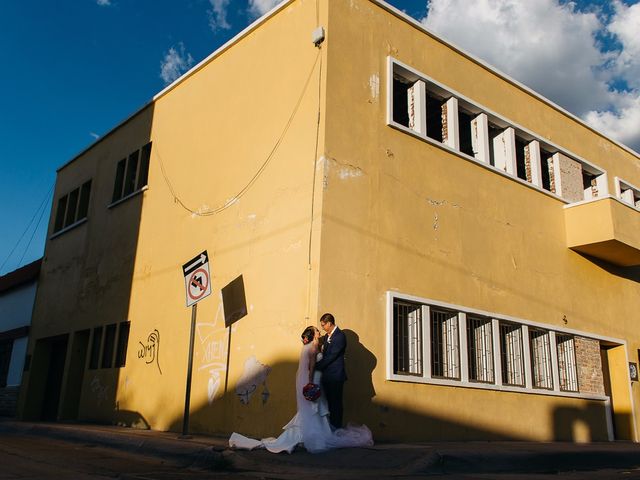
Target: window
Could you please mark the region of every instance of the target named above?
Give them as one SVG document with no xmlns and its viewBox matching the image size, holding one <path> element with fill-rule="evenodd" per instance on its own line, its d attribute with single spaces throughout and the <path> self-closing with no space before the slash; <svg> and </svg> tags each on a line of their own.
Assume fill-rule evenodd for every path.
<svg viewBox="0 0 640 480">
<path fill-rule="evenodd" d="M 13 346 L 13 339 L 8 339 L 6 340 L 0 340 L 0 388 L 4 388 L 7 384 L 8 372 L 12 354 Z"/>
<path fill-rule="evenodd" d="M 113 365 L 113 358 L 115 346 L 115 341 L 117 324 L 111 324 L 106 327 L 101 367 L 104 368 L 111 368 Z"/>
<path fill-rule="evenodd" d="M 115 367 L 124 367 L 126 363 L 126 358 L 128 341 L 129 337 L 130 327 L 130 322 L 122 322 L 119 327 L 118 334 L 118 338 L 116 354 Z"/>
<path fill-rule="evenodd" d="M 398 301 L 394 301 L 394 308 L 393 342 L 394 350 L 394 373 L 408 375 L 422 375 L 422 323 L 421 306 L 416 304 Z"/>
<path fill-rule="evenodd" d="M 558 361 L 558 365 L 560 389 L 562 391 L 575 392 L 579 391 L 577 376 L 574 336 L 568 335 L 556 334 L 556 338 Z"/>
<path fill-rule="evenodd" d="M 474 157 L 476 154 L 473 148 L 473 129 L 472 125 L 473 115 L 461 110 L 458 111 L 459 120 L 460 151 L 470 156 Z"/>
<path fill-rule="evenodd" d="M 515 141 L 516 153 L 516 173 L 517 177 L 523 180 L 527 181 L 529 176 L 531 175 L 527 175 L 526 154 L 526 149 L 527 143 L 523 139 L 516 137 Z"/>
<path fill-rule="evenodd" d="M 60 198 L 59 197 L 54 226 L 54 233 L 71 226 L 87 217 L 91 186 L 91 179 L 83 184 L 80 188 L 77 188 Z"/>
<path fill-rule="evenodd" d="M 586 398 L 605 400 L 603 392 L 581 387 L 578 373 L 582 367 L 592 368 L 591 360 L 583 358 L 573 334 L 554 331 L 556 327 L 528 322 L 494 313 L 473 310 L 432 300 L 423 300 L 393 292 L 387 292 L 389 307 L 387 347 L 390 353 L 386 371 L 388 380 L 470 388 Z M 598 345 L 598 339 L 586 335 L 583 340 Z M 122 339 L 125 324 L 121 324 L 119 334 Z M 595 357 L 599 356 L 596 346 Z"/>
<path fill-rule="evenodd" d="M 529 332 L 530 340 L 532 379 L 534 389 L 535 388 L 553 389 L 553 380 L 551 360 L 550 337 L 549 332 L 544 330 L 530 328 Z"/>
<path fill-rule="evenodd" d="M 475 382 L 494 383 L 494 365 L 493 342 L 492 323 L 491 319 L 471 316 L 467 316 L 467 340 L 468 356 L 469 380 Z"/>
<path fill-rule="evenodd" d="M 458 318 L 458 313 L 434 308 L 430 308 L 430 315 L 431 339 L 431 360 L 432 376 L 436 377 L 458 379 L 460 378 Z"/>
<path fill-rule="evenodd" d="M 537 188 L 554 194 L 570 203 L 606 196 L 608 192 L 606 173 L 599 168 L 535 136 L 536 134 L 514 124 L 509 120 L 488 110 L 469 99 L 399 61 L 389 58 L 391 76 L 391 91 L 388 99 L 389 125 L 404 131 L 409 131 L 426 141 L 436 144 L 442 144 L 460 153 L 463 158 L 473 158 L 483 164 L 490 165 L 502 174 L 525 181 Z M 640 209 L 640 190 L 634 192 L 627 188 L 623 200 Z"/>
<path fill-rule="evenodd" d="M 504 322 L 500 322 L 499 326 L 500 340 L 500 348 L 502 372 L 502 382 L 505 385 L 520 386 L 525 386 L 524 377 L 523 352 L 522 337 L 522 330 L 520 325 Z"/>
<path fill-rule="evenodd" d="M 151 142 L 140 149 L 133 152 L 126 158 L 122 159 L 117 163 L 113 193 L 112 198 L 112 204 L 139 191 L 147 185 L 151 150 Z"/>
<path fill-rule="evenodd" d="M 91 352 L 90 358 L 89 369 L 97 369 L 99 365 L 100 354 L 100 350 L 102 342 L 103 327 L 96 327 L 93 331 L 92 343 Z"/>
<path fill-rule="evenodd" d="M 552 168 L 551 161 L 553 154 L 542 149 L 541 149 L 540 153 L 541 159 L 541 174 L 542 188 L 548 191 L 552 191 L 551 180 L 551 174 L 550 169 Z"/>
<path fill-rule="evenodd" d="M 640 208 L 640 190 L 631 185 L 624 181 L 616 177 L 615 181 L 616 191 L 617 197 L 624 202 L 628 204 L 637 208 Z"/>
</svg>

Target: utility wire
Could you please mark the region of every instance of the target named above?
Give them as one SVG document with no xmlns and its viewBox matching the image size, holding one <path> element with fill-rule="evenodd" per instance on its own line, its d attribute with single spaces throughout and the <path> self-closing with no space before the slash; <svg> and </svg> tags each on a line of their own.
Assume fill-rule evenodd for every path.
<svg viewBox="0 0 640 480">
<path fill-rule="evenodd" d="M 312 245 L 313 223 L 315 200 L 315 190 L 317 170 L 317 165 L 320 127 L 321 113 L 322 68 L 322 64 L 323 64 L 321 47 L 319 47 L 320 59 L 320 65 L 318 83 L 318 95 L 317 118 L 316 133 L 314 154 L 313 169 L 312 192 L 311 201 L 309 233 L 308 248 L 308 265 L 311 266 Z"/>
<path fill-rule="evenodd" d="M 0 266 L 0 270 L 1 272 L 7 262 L 11 257 L 30 228 L 38 213 L 42 210 L 40 217 L 41 219 L 43 213 L 46 202 L 49 198 L 52 192 L 55 185 L 55 182 L 54 182 L 45 196 L 37 209 L 20 237 L 8 255 Z M 30 245 L 32 239 L 35 234 L 35 229 L 29 242 Z M 21 262 L 24 257 L 24 252 L 20 260 Z M 39 225 L 40 220 L 39 218 L 38 223 Z M 36 228 L 37 231 L 37 225 Z"/>
<path fill-rule="evenodd" d="M 34 229 L 30 238 L 20 259 L 17 265 L 21 265 L 24 258 L 34 238 L 44 214 L 44 213 L 46 209 L 46 204 L 42 206 L 39 218 Z M 44 198 L 47 198 L 51 193 L 52 187 L 50 191 L 48 196 Z"/>
<path fill-rule="evenodd" d="M 247 184 L 235 195 L 218 207 L 202 212 L 193 209 L 186 205 L 180 198 L 176 192 L 167 174 L 160 154 L 157 148 L 154 150 L 159 162 L 163 177 L 176 203 L 184 209 L 194 215 L 204 217 L 214 215 L 223 211 L 235 204 L 252 186 L 266 168 L 276 152 L 290 127 L 298 111 L 306 92 L 316 67 L 319 58 L 321 58 L 321 52 L 319 51 L 315 59 L 310 72 L 305 82 L 301 93 L 289 118 L 283 130 L 266 159 Z"/>
</svg>

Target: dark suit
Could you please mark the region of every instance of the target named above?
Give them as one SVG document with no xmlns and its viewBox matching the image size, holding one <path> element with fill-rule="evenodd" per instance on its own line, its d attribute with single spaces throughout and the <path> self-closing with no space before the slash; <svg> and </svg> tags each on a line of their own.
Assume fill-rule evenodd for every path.
<svg viewBox="0 0 640 480">
<path fill-rule="evenodd" d="M 347 344 L 345 334 L 336 326 L 329 341 L 327 334 L 324 338 L 323 358 L 315 366 L 316 369 L 322 372 L 322 386 L 327 399 L 330 415 L 330 423 L 335 428 L 342 428 L 343 406 L 342 398 L 344 382 L 347 380 L 344 357 Z"/>
</svg>

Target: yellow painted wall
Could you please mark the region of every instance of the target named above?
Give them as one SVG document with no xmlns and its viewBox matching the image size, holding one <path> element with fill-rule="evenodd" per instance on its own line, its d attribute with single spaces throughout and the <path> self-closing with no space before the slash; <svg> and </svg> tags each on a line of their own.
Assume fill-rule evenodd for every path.
<svg viewBox="0 0 640 480">
<path fill-rule="evenodd" d="M 602 267 L 566 248 L 563 203 L 385 125 L 387 55 L 391 55 L 512 120 L 609 170 L 635 184 L 640 184 L 636 158 L 526 93 L 369 1 L 319 1 L 319 20 L 314 0 L 293 1 L 159 97 L 151 105 L 59 172 L 55 199 L 88 178 L 94 179 L 88 223 L 47 242 L 29 352 L 33 353 L 38 339 L 130 319 L 131 327 L 126 368 L 85 371 L 78 417 L 175 430 L 181 429 L 190 317 L 186 306 L 181 265 L 206 248 L 211 264 L 213 295 L 199 303 L 195 344 L 191 426 L 194 431 L 228 433 L 234 430 L 254 436 L 275 435 L 295 411 L 294 382 L 302 329 L 327 310 L 333 312 L 349 339 L 346 420 L 368 423 L 377 439 L 552 439 L 601 440 L 607 437 L 603 402 L 567 398 L 386 381 L 386 292 L 390 290 L 627 340 L 630 352 L 640 347 L 633 333 L 639 287 L 627 273 Z M 153 140 L 148 190 L 108 210 L 118 159 Z M 244 278 L 249 314 L 234 326 L 228 351 L 219 290 L 240 274 Z M 242 198 L 220 213 L 204 217 L 187 211 L 173 197 L 197 213 L 211 212 L 241 191 L 261 168 L 281 136 L 309 79 L 298 110 L 271 160 Z M 246 362 L 257 362 L 270 368 L 265 384 L 243 380 Z M 139 352 L 156 329 L 160 339 L 157 360 L 149 363 Z M 320 51 L 311 44 L 311 31 L 319 24 L 326 26 L 327 38 Z M 252 395 L 236 395 L 237 385 L 249 385 Z M 24 417 L 33 410 L 22 396 Z M 319 86 L 321 122 L 317 128 Z M 315 213 L 309 246 L 312 205 Z M 318 54 L 323 56 L 322 81 Z"/>
<path fill-rule="evenodd" d="M 355 330 L 360 340 L 350 362 L 352 386 L 347 386 L 347 416 L 371 424 L 377 438 L 450 439 L 505 438 L 545 440 L 567 437 L 565 425 L 591 415 L 591 438 L 606 439 L 604 403 L 527 394 L 495 392 L 452 387 L 390 382 L 385 379 L 386 291 L 394 291 L 534 321 L 628 340 L 632 352 L 637 350 L 636 318 L 629 313 L 637 310 L 640 291 L 637 281 L 609 271 L 566 248 L 563 203 L 386 125 L 387 55 L 391 56 L 548 139 L 608 169 L 610 175 L 637 176 L 638 159 L 511 84 L 369 1 L 332 2 L 329 13 L 326 147 L 319 309 L 333 311 L 341 328 Z M 364 397 L 356 383 L 373 371 Z M 367 368 L 359 367 L 368 357 Z"/>
<path fill-rule="evenodd" d="M 311 33 L 317 24 L 315 0 L 294 1 L 153 102 L 151 106 L 60 171 L 55 200 L 67 188 L 93 176 L 94 188 L 88 222 L 49 241 L 34 323 L 34 339 L 98 325 L 131 320 L 126 368 L 90 370 L 85 375 L 79 411 L 79 418 L 179 430 L 182 424 L 191 310 L 185 306 L 185 289 L 181 265 L 206 248 L 210 258 L 213 294 L 200 302 L 197 319 L 191 404 L 191 430 L 226 432 L 235 430 L 254 435 L 274 434 L 295 414 L 295 372 L 301 347 L 300 334 L 307 325 L 317 322 L 315 311 L 320 230 L 321 188 L 316 188 L 314 232 L 310 232 L 314 178 L 320 186 L 323 177 L 314 175 L 316 141 L 322 144 L 323 131 L 318 126 L 321 51 L 311 43 Z M 111 199 L 117 160 L 149 141 L 153 142 L 148 190 L 111 209 L 105 208 Z M 238 276 L 243 274 L 249 314 L 233 326 L 228 371 L 228 394 L 223 398 L 227 368 L 227 338 L 220 289 Z M 246 378 L 248 396 L 235 391 L 247 363 L 270 368 L 265 385 Z M 225 210 L 212 216 L 199 216 L 180 207 L 171 191 L 192 210 L 206 214 L 238 194 L 254 179 L 245 194 Z M 157 361 L 148 363 L 141 350 L 156 329 L 160 339 Z"/>
</svg>

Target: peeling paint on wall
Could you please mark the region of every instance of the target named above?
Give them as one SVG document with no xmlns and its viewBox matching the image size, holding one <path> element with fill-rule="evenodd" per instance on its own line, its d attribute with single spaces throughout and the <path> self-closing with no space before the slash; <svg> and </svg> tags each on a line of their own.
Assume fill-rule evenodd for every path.
<svg viewBox="0 0 640 480">
<path fill-rule="evenodd" d="M 346 163 L 342 163 L 337 160 L 333 158 L 325 158 L 325 163 L 326 167 L 323 185 L 325 189 L 328 187 L 328 173 L 330 169 L 337 169 L 337 174 L 340 179 L 343 180 L 351 178 L 356 178 L 360 177 L 364 175 L 364 171 L 360 167 L 350 164 Z"/>
<path fill-rule="evenodd" d="M 261 393 L 263 405 L 267 402 L 270 394 L 267 387 L 266 381 L 267 377 L 271 370 L 271 367 L 260 363 L 255 356 L 250 356 L 245 362 L 243 375 L 238 381 L 236 388 L 236 393 L 243 404 L 248 405 L 251 398 L 260 386 L 264 387 Z"/>
<path fill-rule="evenodd" d="M 377 74 L 372 74 L 369 79 L 369 86 L 371 94 L 371 101 L 378 101 L 379 95 L 380 86 L 380 82 L 379 75 Z"/>
</svg>

